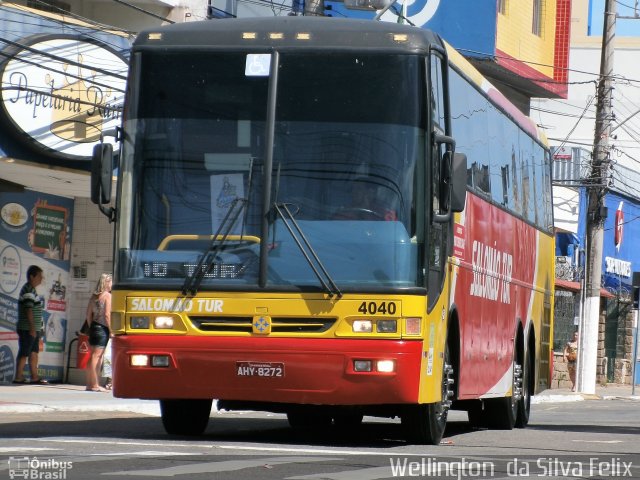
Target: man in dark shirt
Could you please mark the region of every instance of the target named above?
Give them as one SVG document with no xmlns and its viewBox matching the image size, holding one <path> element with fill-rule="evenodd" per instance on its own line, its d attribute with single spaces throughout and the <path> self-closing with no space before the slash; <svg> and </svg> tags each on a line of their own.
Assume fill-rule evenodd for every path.
<svg viewBox="0 0 640 480">
<path fill-rule="evenodd" d="M 24 377 L 24 369 L 28 359 L 31 376 L 31 383 L 42 384 L 49 383 L 45 380 L 40 378 L 38 374 L 38 361 L 40 338 L 43 325 L 43 315 L 44 299 L 37 294 L 36 287 L 42 283 L 43 277 L 43 269 L 33 264 L 27 271 L 27 281 L 22 288 L 19 295 L 19 300 L 17 332 L 19 341 L 19 348 L 17 358 L 17 366 L 15 378 L 13 383 L 21 384 L 28 383 Z"/>
</svg>

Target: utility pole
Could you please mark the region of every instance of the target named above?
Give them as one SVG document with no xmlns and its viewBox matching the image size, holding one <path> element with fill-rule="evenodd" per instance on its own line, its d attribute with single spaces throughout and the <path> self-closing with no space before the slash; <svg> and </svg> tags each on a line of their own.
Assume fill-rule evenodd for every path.
<svg viewBox="0 0 640 480">
<path fill-rule="evenodd" d="M 602 267 L 604 221 L 607 215 L 604 199 L 608 187 L 609 167 L 609 141 L 612 125 L 612 83 L 616 12 L 616 0 L 606 0 L 605 5 L 600 72 L 597 90 L 597 104 L 594 142 L 588 196 L 587 221 L 586 232 L 587 250 L 584 305 L 579 331 L 579 350 L 577 368 L 577 391 L 587 394 L 595 394 L 598 343 L 599 335 L 600 298 Z"/>
</svg>

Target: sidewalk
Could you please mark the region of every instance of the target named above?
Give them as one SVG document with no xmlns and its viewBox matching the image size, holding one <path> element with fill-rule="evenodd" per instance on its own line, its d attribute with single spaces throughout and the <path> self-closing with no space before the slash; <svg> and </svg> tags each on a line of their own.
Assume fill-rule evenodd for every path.
<svg viewBox="0 0 640 480">
<path fill-rule="evenodd" d="M 0 384 L 0 413 L 19 413 L 61 411 L 111 411 L 139 413 L 156 416 L 160 415 L 159 402 L 154 400 L 124 399 L 114 398 L 111 392 L 87 392 L 83 386 L 64 384 L 38 385 L 24 385 Z M 532 404 L 547 403 L 554 403 L 589 400 L 604 400 L 618 398 L 640 401 L 640 386 L 636 386 L 635 396 L 632 396 L 632 387 L 628 385 L 620 385 L 611 384 L 604 386 L 596 386 L 596 395 L 587 395 L 571 392 L 567 389 L 546 390 L 532 398 Z"/>
<path fill-rule="evenodd" d="M 635 395 L 632 395 L 632 385 L 609 384 L 604 385 L 596 385 L 595 394 L 584 394 L 575 392 L 571 392 L 569 388 L 549 389 L 544 391 L 532 398 L 532 404 L 543 403 L 555 403 L 575 401 L 592 400 L 626 399 L 640 401 L 640 386 L 637 385 L 635 389 Z"/>
<path fill-rule="evenodd" d="M 60 411 L 109 411 L 141 413 L 149 415 L 160 416 L 159 402 L 154 400 L 124 399 L 114 398 L 111 391 L 105 392 L 96 392 L 86 391 L 84 386 L 65 384 L 31 385 L 0 384 L 0 413 L 22 413 Z"/>
</svg>

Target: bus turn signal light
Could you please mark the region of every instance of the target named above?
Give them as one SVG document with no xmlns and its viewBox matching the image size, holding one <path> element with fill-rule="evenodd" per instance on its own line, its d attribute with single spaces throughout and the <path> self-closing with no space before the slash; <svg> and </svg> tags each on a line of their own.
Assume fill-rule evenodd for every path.
<svg viewBox="0 0 640 480">
<path fill-rule="evenodd" d="M 411 317 L 406 319 L 405 323 L 406 327 L 406 335 L 421 335 L 421 325 L 422 319 L 419 317 Z"/>
</svg>

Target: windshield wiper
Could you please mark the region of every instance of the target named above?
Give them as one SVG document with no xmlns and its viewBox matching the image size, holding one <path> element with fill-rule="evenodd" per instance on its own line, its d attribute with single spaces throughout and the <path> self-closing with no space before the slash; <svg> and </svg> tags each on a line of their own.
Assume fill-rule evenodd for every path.
<svg viewBox="0 0 640 480">
<path fill-rule="evenodd" d="M 186 278 L 182 288 L 183 295 L 195 295 L 205 275 L 210 272 L 216 259 L 237 221 L 248 200 L 244 198 L 236 198 L 232 203 L 228 211 L 222 221 L 217 231 L 213 236 L 209 245 L 202 255 L 192 274 Z"/>
<path fill-rule="evenodd" d="M 325 291 L 332 297 L 335 295 L 339 298 L 342 297 L 342 293 L 325 268 L 303 232 L 301 228 L 293 216 L 286 203 L 274 203 L 274 208 L 282 220 L 301 252 L 320 282 Z M 295 227 L 295 231 L 290 225 L 289 222 Z"/>
</svg>

